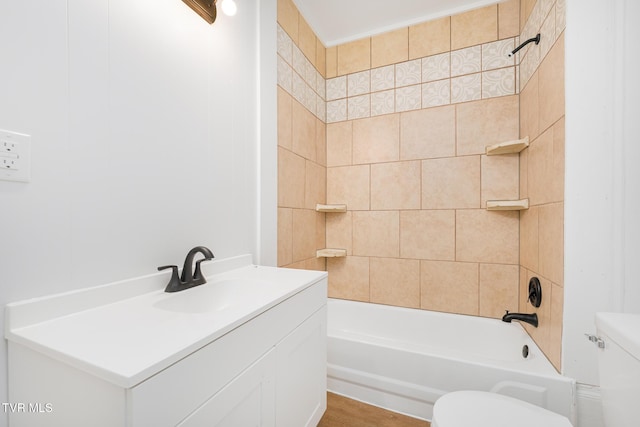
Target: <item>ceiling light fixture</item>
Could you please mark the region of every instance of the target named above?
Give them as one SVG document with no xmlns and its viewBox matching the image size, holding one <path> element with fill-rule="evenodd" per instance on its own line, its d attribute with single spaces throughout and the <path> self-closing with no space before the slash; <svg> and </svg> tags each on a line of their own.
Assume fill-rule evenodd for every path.
<svg viewBox="0 0 640 427">
<path fill-rule="evenodd" d="M 221 8 L 223 12 L 224 13 L 228 16 L 233 16 L 236 14 L 237 10 L 237 6 L 234 0 L 222 0 L 221 4 Z"/>
<path fill-rule="evenodd" d="M 183 0 L 183 2 L 189 6 L 193 10 L 210 24 L 212 24 L 216 19 L 217 14 L 216 7 L 216 0 Z"/>
<path fill-rule="evenodd" d="M 218 0 L 183 0 L 183 2 L 189 6 L 193 10 L 210 24 L 212 24 L 216 20 L 217 14 L 216 4 Z M 234 16 L 237 11 L 237 6 L 234 0 L 222 0 L 221 7 L 224 13 L 229 16 Z"/>
</svg>

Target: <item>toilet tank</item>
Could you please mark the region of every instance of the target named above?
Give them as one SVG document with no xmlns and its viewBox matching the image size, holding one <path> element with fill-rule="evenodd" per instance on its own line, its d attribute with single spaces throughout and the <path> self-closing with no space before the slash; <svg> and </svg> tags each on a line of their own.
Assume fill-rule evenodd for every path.
<svg viewBox="0 0 640 427">
<path fill-rule="evenodd" d="M 596 313 L 595 320 L 598 337 L 604 342 L 604 347 L 598 349 L 598 363 L 603 412 L 606 427 L 636 427 L 640 425 L 640 314 L 618 313 Z"/>
</svg>

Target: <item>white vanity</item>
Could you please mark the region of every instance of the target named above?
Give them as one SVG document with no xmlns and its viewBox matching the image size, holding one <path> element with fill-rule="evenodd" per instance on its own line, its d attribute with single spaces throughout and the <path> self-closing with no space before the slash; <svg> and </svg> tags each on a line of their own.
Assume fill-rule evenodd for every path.
<svg viewBox="0 0 640 427">
<path fill-rule="evenodd" d="M 326 322 L 327 272 L 284 269 L 251 265 L 249 255 L 203 264 L 207 284 L 171 294 L 163 291 L 170 275 L 162 273 L 94 288 L 11 304 L 6 307 L 6 332 L 9 360 L 9 401 L 16 406 L 9 413 L 10 426 L 177 426 L 260 426 L 297 427 L 317 425 L 326 407 Z"/>
</svg>

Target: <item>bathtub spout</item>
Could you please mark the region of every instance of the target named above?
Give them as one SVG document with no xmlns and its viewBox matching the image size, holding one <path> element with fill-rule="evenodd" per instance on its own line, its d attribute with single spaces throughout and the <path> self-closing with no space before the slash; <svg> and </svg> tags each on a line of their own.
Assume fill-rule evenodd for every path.
<svg viewBox="0 0 640 427">
<path fill-rule="evenodd" d="M 502 318 L 502 321 L 510 323 L 513 320 L 522 321 L 530 324 L 537 328 L 538 326 L 538 318 L 536 313 L 531 314 L 517 313 L 511 313 L 507 310 L 505 314 Z"/>
</svg>

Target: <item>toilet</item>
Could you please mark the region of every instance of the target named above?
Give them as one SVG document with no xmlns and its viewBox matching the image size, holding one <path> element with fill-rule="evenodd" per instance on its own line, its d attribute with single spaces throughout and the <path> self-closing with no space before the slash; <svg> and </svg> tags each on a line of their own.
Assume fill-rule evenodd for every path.
<svg viewBox="0 0 640 427">
<path fill-rule="evenodd" d="M 599 376 L 603 416 L 606 427 L 638 427 L 640 420 L 640 314 L 618 313 L 596 313 L 595 320 L 597 336 L 592 339 L 597 344 Z"/>
<path fill-rule="evenodd" d="M 455 391 L 444 395 L 437 400 L 433 410 L 432 427 L 467 427 L 471 426 L 478 427 L 572 427 L 570 421 L 565 417 L 527 402 L 495 393 L 480 391 Z"/>
</svg>

